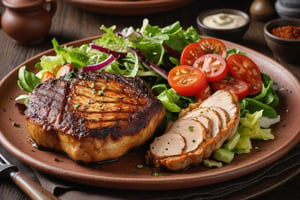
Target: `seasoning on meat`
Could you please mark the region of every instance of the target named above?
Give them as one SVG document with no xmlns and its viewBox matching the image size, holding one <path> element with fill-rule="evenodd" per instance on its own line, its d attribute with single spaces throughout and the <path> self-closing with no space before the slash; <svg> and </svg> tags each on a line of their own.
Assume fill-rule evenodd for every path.
<svg viewBox="0 0 300 200">
<path fill-rule="evenodd" d="M 71 79 L 60 78 L 41 83 L 33 91 L 30 96 L 28 107 L 25 114 L 28 131 L 31 138 L 40 146 L 64 152 L 71 158 L 77 161 L 88 162 L 98 162 L 117 158 L 125 154 L 131 149 L 144 143 L 153 135 L 157 127 L 163 120 L 165 113 L 163 105 L 140 78 L 131 78 L 116 74 L 92 72 L 87 72 L 83 73 L 75 73 Z"/>
</svg>

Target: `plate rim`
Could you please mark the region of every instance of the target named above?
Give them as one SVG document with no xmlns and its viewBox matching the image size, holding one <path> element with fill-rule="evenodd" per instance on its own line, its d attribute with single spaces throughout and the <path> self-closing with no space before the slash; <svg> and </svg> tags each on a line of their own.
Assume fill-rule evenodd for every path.
<svg viewBox="0 0 300 200">
<path fill-rule="evenodd" d="M 25 153 L 20 151 L 16 145 L 7 140 L 0 126 L 0 143 L 11 153 L 22 161 L 38 170 L 45 172 L 51 175 L 82 184 L 89 185 L 89 180 L 97 180 L 91 185 L 99 187 L 105 187 L 117 189 L 131 189 L 144 190 L 148 188 L 155 189 L 155 190 L 180 189 L 187 188 L 204 185 L 203 183 L 199 183 L 199 180 L 204 178 L 207 184 L 211 184 L 230 180 L 250 173 L 270 164 L 283 156 L 297 144 L 300 140 L 299 128 L 294 137 L 282 144 L 275 154 L 271 155 L 265 155 L 263 164 L 260 162 L 245 166 L 243 169 L 240 169 L 238 174 L 228 168 L 223 168 L 223 172 L 219 173 L 214 170 L 206 171 L 207 177 L 193 175 L 187 176 L 187 174 L 176 174 L 176 177 L 172 176 L 162 176 L 155 178 L 152 175 L 147 178 L 143 177 L 121 177 L 121 180 L 126 182 L 127 185 L 117 185 L 120 181 L 120 177 L 103 177 L 97 178 L 91 176 L 94 176 L 75 172 L 75 178 L 73 179 L 74 172 L 62 169 L 57 166 L 50 166 L 41 161 L 31 157 Z M 296 83 L 299 90 L 300 90 L 299 80 L 288 70 L 272 59 L 258 52 L 249 48 L 229 41 L 225 41 L 228 45 L 233 45 L 238 48 L 246 50 L 258 54 L 272 63 L 274 63 L 281 68 L 279 69 L 289 76 L 291 81 Z M 33 60 L 37 59 L 43 55 L 53 53 L 53 48 L 42 52 L 26 60 L 8 73 L 0 82 L 0 90 L 6 81 L 17 72 L 18 69 L 25 64 Z M 90 41 L 101 36 L 97 35 L 73 41 L 63 44 L 68 46 Z M 169 183 L 175 180 L 179 182 L 189 181 L 188 187 L 185 187 L 177 183 L 177 187 L 174 183 L 161 189 L 160 185 Z M 209 180 L 210 175 L 214 177 L 214 180 Z M 145 185 L 139 185 L 143 183 Z"/>
<path fill-rule="evenodd" d="M 154 0 L 132 1 L 124 1 L 116 0 L 118 1 L 104 0 L 64 0 L 71 4 L 82 9 L 87 10 L 98 13 L 106 14 L 123 15 L 141 15 L 152 14 L 175 9 L 193 2 L 194 0 Z"/>
</svg>

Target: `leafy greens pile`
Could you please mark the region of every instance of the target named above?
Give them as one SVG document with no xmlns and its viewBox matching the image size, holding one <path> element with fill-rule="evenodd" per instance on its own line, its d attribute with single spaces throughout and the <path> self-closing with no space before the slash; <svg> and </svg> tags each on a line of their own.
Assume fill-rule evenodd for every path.
<svg viewBox="0 0 300 200">
<path fill-rule="evenodd" d="M 106 27 L 103 24 L 99 29 L 105 32 L 99 38 L 94 40 L 91 44 L 84 44 L 78 47 L 66 46 L 60 46 L 56 39 L 51 40 L 56 54 L 55 56 L 42 56 L 39 63 L 34 66 L 40 71 L 35 75 L 25 70 L 25 65 L 20 72 L 18 84 L 20 88 L 30 93 L 46 71 L 52 72 L 56 66 L 67 64 L 73 64 L 78 71 L 101 70 L 112 73 L 116 73 L 131 77 L 139 76 L 144 79 L 149 86 L 159 92 L 158 98 L 161 99 L 168 111 L 173 112 L 179 112 L 182 106 L 186 106 L 194 100 L 192 98 L 184 97 L 178 94 L 167 85 L 167 72 L 174 66 L 179 64 L 180 53 L 187 44 L 200 40 L 199 34 L 192 26 L 184 30 L 178 21 L 168 26 L 162 28 L 150 25 L 148 19 L 144 19 L 141 27 L 136 29 L 129 27 L 125 28 L 119 32 L 116 32 L 116 26 Z M 27 99 L 28 95 L 22 95 L 17 99 Z"/>
<path fill-rule="evenodd" d="M 18 84 L 20 88 L 29 93 L 39 84 L 44 73 L 48 71 L 53 72 L 56 66 L 60 66 L 66 64 L 71 64 L 75 67 L 77 71 L 103 71 L 121 74 L 125 76 L 132 77 L 138 76 L 144 79 L 149 86 L 156 94 L 163 104 L 167 111 L 166 121 L 174 120 L 179 112 L 195 101 L 192 97 L 187 97 L 177 94 L 167 83 L 167 72 L 173 67 L 179 64 L 180 53 L 188 44 L 196 42 L 201 39 L 196 30 L 192 26 L 184 30 L 178 21 L 168 26 L 162 28 L 150 25 L 148 20 L 144 19 L 141 27 L 136 29 L 132 27 L 125 28 L 119 32 L 116 32 L 116 26 L 106 27 L 102 25 L 99 29 L 105 32 L 90 44 L 84 44 L 78 47 L 66 46 L 60 46 L 57 40 L 53 39 L 52 42 L 56 55 L 52 56 L 42 56 L 40 60 L 35 66 L 39 71 L 37 74 L 27 71 L 25 65 L 19 69 L 19 77 Z M 244 98 L 240 101 L 241 113 L 240 125 L 237 132 L 234 137 L 223 146 L 220 151 L 216 151 L 217 157 L 227 155 L 232 159 L 234 154 L 249 153 L 252 147 L 250 139 L 258 139 L 262 140 L 275 139 L 269 127 L 272 123 L 267 126 L 263 127 L 260 122 L 261 118 L 270 119 L 274 119 L 274 123 L 279 122 L 279 117 L 274 108 L 278 103 L 279 100 L 274 89 L 273 82 L 268 75 L 262 74 L 263 87 L 261 92 L 257 96 Z M 29 95 L 21 95 L 16 100 L 23 99 L 26 105 Z M 238 49 L 230 49 L 226 54 L 241 53 Z M 234 152 L 227 154 L 223 155 L 223 151 Z"/>
</svg>

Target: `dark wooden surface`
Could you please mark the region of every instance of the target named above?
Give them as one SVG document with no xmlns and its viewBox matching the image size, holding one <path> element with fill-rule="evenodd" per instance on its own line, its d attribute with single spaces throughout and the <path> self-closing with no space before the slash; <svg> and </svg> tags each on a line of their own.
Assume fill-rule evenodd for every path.
<svg viewBox="0 0 300 200">
<path fill-rule="evenodd" d="M 246 0 L 242 1 L 230 0 L 225 1 L 221 0 L 212 0 L 206 1 L 202 0 L 198 0 L 191 4 L 182 8 L 163 13 L 144 16 L 111 16 L 88 12 L 77 8 L 63 1 L 57 0 L 58 8 L 53 20 L 52 28 L 48 36 L 42 43 L 32 46 L 22 46 L 15 44 L 0 28 L 0 80 L 11 70 L 27 59 L 39 53 L 52 47 L 50 40 L 54 37 L 61 43 L 67 42 L 87 37 L 101 34 L 99 28 L 102 23 L 107 26 L 116 25 L 120 29 L 127 26 L 139 27 L 145 17 L 149 19 L 151 24 L 155 24 L 163 26 L 167 25 L 179 20 L 184 27 L 196 26 L 196 17 L 198 13 L 204 10 L 218 7 L 237 8 L 248 12 L 252 1 Z M 300 177 L 299 170 L 293 173 L 293 179 L 290 175 L 279 180 L 274 180 L 274 185 L 279 186 L 258 198 L 262 199 L 283 199 L 287 200 L 292 199 L 300 199 Z M 237 43 L 244 45 L 268 56 L 273 57 L 266 45 L 263 36 L 263 30 L 264 22 L 252 20 L 250 27 L 243 39 Z M 0 179 L 0 199 L 27 199 L 29 198 L 15 186 L 8 181 Z M 281 63 L 294 73 L 297 78 L 300 79 L 300 66 L 285 63 Z M 31 174 L 30 169 L 25 167 L 24 170 Z M 263 188 L 257 188 L 258 193 Z M 5 151 L 0 147 L 2 152 Z M 4 10 L 0 8 L 0 12 Z M 236 197 L 240 196 L 236 193 Z M 234 198 L 233 194 L 230 198 Z"/>
</svg>

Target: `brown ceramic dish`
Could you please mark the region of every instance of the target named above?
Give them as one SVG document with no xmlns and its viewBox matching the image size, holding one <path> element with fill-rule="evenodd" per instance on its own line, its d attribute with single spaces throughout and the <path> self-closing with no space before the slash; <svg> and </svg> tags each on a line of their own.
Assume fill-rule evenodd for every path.
<svg viewBox="0 0 300 200">
<path fill-rule="evenodd" d="M 262 150 L 258 152 L 254 151 L 247 155 L 236 156 L 233 162 L 221 168 L 211 169 L 200 166 L 194 167 L 182 172 L 177 173 L 167 172 L 159 172 L 160 176 L 153 176 L 154 169 L 148 166 L 138 169 L 137 165 L 144 163 L 145 152 L 147 145 L 131 152 L 120 160 L 110 163 L 95 165 L 81 165 L 77 164 L 62 154 L 40 150 L 32 147 L 29 141 L 24 122 L 24 116 L 20 114 L 15 105 L 15 97 L 24 93 L 18 88 L 17 83 L 18 70 L 21 66 L 26 65 L 28 69 L 34 71 L 34 64 L 38 61 L 41 56 L 55 53 L 52 49 L 42 53 L 28 60 L 21 64 L 8 74 L 0 83 L 0 143 L 11 153 L 25 163 L 36 169 L 51 175 L 73 182 L 107 188 L 143 190 L 162 190 L 184 188 L 206 185 L 230 180 L 253 172 L 270 164 L 276 160 L 282 157 L 300 141 L 300 132 L 299 119 L 300 107 L 299 103 L 300 95 L 300 88 L 299 81 L 288 71 L 284 67 L 273 60 L 259 53 L 247 48 L 231 42 L 224 41 L 228 48 L 237 48 L 244 52 L 255 61 L 263 72 L 270 75 L 273 80 L 283 88 L 279 93 L 280 99 L 280 104 L 278 111 L 281 116 L 281 122 L 272 127 L 276 139 L 272 141 L 262 141 L 255 144 Z M 97 37 L 92 37 L 70 43 L 67 45 L 78 45 L 89 42 Z M 14 122 L 21 126 L 18 127 L 14 126 Z"/>
<path fill-rule="evenodd" d="M 250 18 L 247 13 L 244 12 L 239 10 L 233 9 L 214 9 L 212 10 L 208 10 L 201 13 L 197 16 L 196 20 L 199 30 L 200 28 L 201 33 L 206 35 L 234 41 L 241 39 L 247 30 L 248 30 L 250 22 Z M 240 27 L 228 29 L 214 28 L 207 26 L 203 23 L 203 19 L 208 16 L 220 13 L 232 14 L 237 15 L 243 17 L 246 21 L 246 23 Z"/>
<path fill-rule="evenodd" d="M 65 0 L 68 2 L 82 9 L 94 12 L 103 14 L 120 15 L 144 15 L 162 12 L 178 8 L 192 2 L 193 0 L 140 0 L 136 1 L 124 0 Z"/>
<path fill-rule="evenodd" d="M 284 39 L 276 36 L 271 33 L 272 28 L 275 28 L 281 26 L 285 26 L 290 25 L 300 27 L 300 19 L 286 18 L 280 18 L 272 20 L 265 24 L 264 29 L 264 35 L 266 43 L 273 53 L 274 57 L 280 60 L 282 60 L 288 62 L 296 63 L 300 63 L 300 56 L 299 58 L 300 52 L 300 40 L 288 39 Z"/>
</svg>

